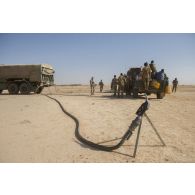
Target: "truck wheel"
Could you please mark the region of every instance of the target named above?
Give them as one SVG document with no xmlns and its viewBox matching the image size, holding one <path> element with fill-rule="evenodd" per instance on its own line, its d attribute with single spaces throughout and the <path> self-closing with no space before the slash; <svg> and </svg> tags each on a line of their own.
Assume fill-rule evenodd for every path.
<svg viewBox="0 0 195 195">
<path fill-rule="evenodd" d="M 26 83 L 21 83 L 19 89 L 21 94 L 29 94 L 30 92 L 30 88 L 28 84 Z"/>
<path fill-rule="evenodd" d="M 165 93 L 163 92 L 159 92 L 161 93 L 157 93 L 157 99 L 163 99 L 165 95 Z"/>
<path fill-rule="evenodd" d="M 42 92 L 43 88 L 44 87 L 40 87 L 37 91 L 36 93 L 39 94 Z"/>
<path fill-rule="evenodd" d="M 138 91 L 137 90 L 133 90 L 133 98 L 138 98 Z"/>
<path fill-rule="evenodd" d="M 8 86 L 8 90 L 9 94 L 18 94 L 19 90 L 18 85 L 15 83 L 10 83 Z"/>
<path fill-rule="evenodd" d="M 0 94 L 2 94 L 3 90 L 0 90 Z"/>
</svg>

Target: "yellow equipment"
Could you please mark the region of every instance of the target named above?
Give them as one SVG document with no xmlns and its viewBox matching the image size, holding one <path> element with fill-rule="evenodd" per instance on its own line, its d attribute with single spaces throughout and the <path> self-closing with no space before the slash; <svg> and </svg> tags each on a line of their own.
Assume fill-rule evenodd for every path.
<svg viewBox="0 0 195 195">
<path fill-rule="evenodd" d="M 167 94 L 171 94 L 171 86 L 169 85 L 167 85 L 165 89 L 165 93 Z"/>
<path fill-rule="evenodd" d="M 151 86 L 157 89 L 161 88 L 160 87 L 160 83 L 158 81 L 154 80 L 151 81 Z"/>
</svg>

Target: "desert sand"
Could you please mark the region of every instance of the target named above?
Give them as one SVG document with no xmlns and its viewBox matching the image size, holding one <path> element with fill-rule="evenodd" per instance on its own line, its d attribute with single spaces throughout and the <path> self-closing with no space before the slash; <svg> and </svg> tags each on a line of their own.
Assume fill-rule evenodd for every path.
<svg viewBox="0 0 195 195">
<path fill-rule="evenodd" d="M 74 121 L 63 113 L 57 103 L 50 99 L 42 95 L 47 94 L 58 99 L 63 104 L 64 108 L 79 119 L 80 123 L 80 131 L 83 136 L 94 142 L 102 142 L 121 137 L 128 128 L 131 122 L 136 117 L 135 113 L 140 104 L 144 102 L 144 98 L 134 99 L 125 97 L 124 99 L 114 98 L 109 91 L 109 86 L 105 88 L 104 93 L 99 93 L 99 88 L 97 87 L 95 95 L 89 96 L 89 86 L 54 86 L 44 89 L 41 94 L 21 95 L 10 95 L 5 91 L 0 97 L 0 117 L 1 121 L 0 126 L 0 162 L 67 162 L 71 163 L 76 162 L 92 162 L 90 163 L 103 162 L 123 163 L 132 162 L 195 162 L 195 86 L 179 86 L 178 92 L 173 94 L 167 95 L 163 100 L 157 100 L 154 95 L 149 96 L 150 100 L 150 109 L 146 112 L 167 146 L 163 146 L 152 127 L 144 116 L 136 158 L 132 158 L 137 130 L 135 131 L 130 140 L 126 141 L 122 147 L 113 152 L 105 152 L 96 150 L 82 144 L 77 140 L 74 134 L 75 129 L 75 125 Z M 112 141 L 103 144 L 110 145 L 114 144 L 118 141 Z"/>
</svg>

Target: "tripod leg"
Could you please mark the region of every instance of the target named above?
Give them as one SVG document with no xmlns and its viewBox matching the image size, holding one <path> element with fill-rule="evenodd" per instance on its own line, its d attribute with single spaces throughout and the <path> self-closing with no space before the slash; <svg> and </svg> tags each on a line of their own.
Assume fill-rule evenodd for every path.
<svg viewBox="0 0 195 195">
<path fill-rule="evenodd" d="M 152 127 L 158 137 L 164 147 L 165 146 L 167 145 L 165 143 L 158 132 L 156 128 L 153 124 L 152 122 L 146 113 L 144 115 Z"/>
<path fill-rule="evenodd" d="M 142 121 L 141 119 L 141 122 L 139 126 L 138 133 L 137 131 L 137 136 L 135 146 L 133 156 L 135 159 L 137 151 L 137 150 L 139 139 L 141 129 Z"/>
</svg>

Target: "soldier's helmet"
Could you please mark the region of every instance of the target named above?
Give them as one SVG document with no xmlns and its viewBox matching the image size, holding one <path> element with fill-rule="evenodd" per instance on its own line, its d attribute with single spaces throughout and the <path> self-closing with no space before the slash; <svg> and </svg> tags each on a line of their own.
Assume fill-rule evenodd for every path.
<svg viewBox="0 0 195 195">
<path fill-rule="evenodd" d="M 116 77 L 116 75 L 113 76 Z"/>
<path fill-rule="evenodd" d="M 152 64 L 155 62 L 152 60 L 151 63 Z"/>
<path fill-rule="evenodd" d="M 123 76 L 122 72 L 120 75 Z"/>
<path fill-rule="evenodd" d="M 146 62 L 145 61 L 144 66 L 148 66 L 148 63 Z"/>
</svg>

